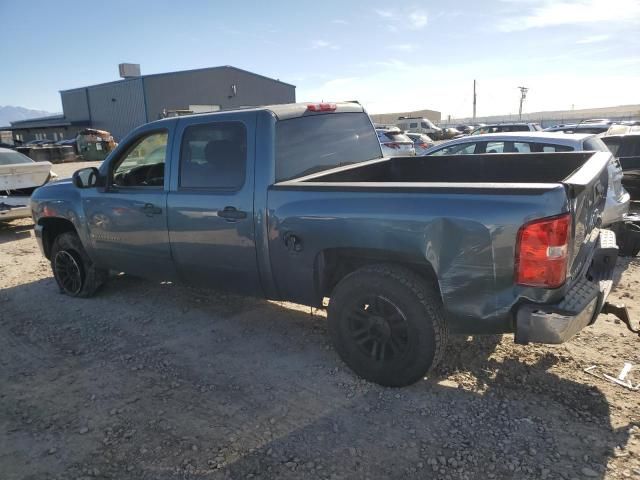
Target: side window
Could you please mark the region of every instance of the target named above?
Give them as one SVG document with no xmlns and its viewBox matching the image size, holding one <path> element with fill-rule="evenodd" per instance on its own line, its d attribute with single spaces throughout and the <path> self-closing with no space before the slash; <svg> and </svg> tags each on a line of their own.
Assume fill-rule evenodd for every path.
<svg viewBox="0 0 640 480">
<path fill-rule="evenodd" d="M 417 128 L 418 124 L 419 123 L 410 123 L 409 128 L 413 129 Z"/>
<path fill-rule="evenodd" d="M 640 156 L 640 137 L 633 135 L 635 136 L 628 136 L 625 140 L 624 144 L 624 148 L 620 156 L 629 157 Z"/>
<path fill-rule="evenodd" d="M 532 151 L 531 148 L 531 144 L 524 142 L 514 142 L 513 147 L 513 151 L 516 153 L 529 153 Z"/>
<path fill-rule="evenodd" d="M 606 145 L 611 152 L 614 157 L 618 157 L 619 155 L 618 154 L 620 150 L 621 143 L 621 138 L 619 137 L 606 137 L 602 139 Z"/>
<path fill-rule="evenodd" d="M 420 126 L 425 129 L 429 128 L 428 124 L 425 122 L 421 122 Z"/>
<path fill-rule="evenodd" d="M 208 124 L 196 125 L 186 128 L 182 139 L 180 159 L 180 174 L 179 187 L 184 188 L 203 188 L 233 190 L 239 189 L 245 182 L 247 154 L 247 134 L 245 126 L 238 122 L 220 122 Z"/>
<path fill-rule="evenodd" d="M 501 141 L 497 142 L 487 142 L 486 149 L 485 148 L 486 153 L 504 153 L 505 149 L 505 143 Z"/>
<path fill-rule="evenodd" d="M 436 151 L 431 154 L 432 155 L 440 156 L 447 155 L 462 155 L 473 154 L 475 153 L 476 143 L 468 143 L 452 145 Z"/>
<path fill-rule="evenodd" d="M 607 152 L 609 150 L 599 137 L 594 136 L 589 138 L 584 141 L 583 146 L 584 144 L 584 150 L 601 151 Z"/>
<path fill-rule="evenodd" d="M 168 136 L 167 131 L 150 133 L 136 141 L 116 163 L 113 172 L 113 184 L 120 186 L 153 187 L 162 187 L 164 184 L 164 172 L 167 142 Z"/>
<path fill-rule="evenodd" d="M 540 147 L 542 152 L 566 152 L 575 150 L 572 147 L 563 145 L 559 145 L 541 144 Z"/>
</svg>

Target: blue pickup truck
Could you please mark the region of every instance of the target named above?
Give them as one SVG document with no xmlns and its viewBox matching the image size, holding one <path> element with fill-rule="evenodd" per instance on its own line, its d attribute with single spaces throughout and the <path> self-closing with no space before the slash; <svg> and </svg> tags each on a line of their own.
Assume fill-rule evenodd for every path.
<svg viewBox="0 0 640 480">
<path fill-rule="evenodd" d="M 107 279 L 110 270 L 156 280 L 169 280 L 319 307 L 328 306 L 328 327 L 335 348 L 347 365 L 364 378 L 388 386 L 405 386 L 423 377 L 442 357 L 449 333 L 477 334 L 514 332 L 516 342 L 561 343 L 597 318 L 609 293 L 617 249 L 613 232 L 599 228 L 607 190 L 609 153 L 587 152 L 383 158 L 374 127 L 366 113 L 358 103 L 279 105 L 165 119 L 142 126 L 130 134 L 98 168 L 79 169 L 71 179 L 40 187 L 31 198 L 36 236 L 63 294 L 89 298 Z"/>
</svg>

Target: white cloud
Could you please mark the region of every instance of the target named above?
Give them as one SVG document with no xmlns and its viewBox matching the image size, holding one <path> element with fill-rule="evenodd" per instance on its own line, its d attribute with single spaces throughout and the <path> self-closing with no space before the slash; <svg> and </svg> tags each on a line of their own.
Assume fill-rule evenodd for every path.
<svg viewBox="0 0 640 480">
<path fill-rule="evenodd" d="M 580 39 L 575 42 L 578 44 L 591 44 L 595 43 L 602 42 L 610 38 L 610 36 L 606 34 L 601 34 L 603 35 L 594 35 L 585 37 Z"/>
<path fill-rule="evenodd" d="M 327 88 L 339 87 L 343 87 L 346 85 L 353 85 L 359 81 L 360 79 L 356 77 L 346 77 L 342 78 L 338 78 L 327 81 L 324 85 Z"/>
<path fill-rule="evenodd" d="M 426 26 L 428 19 L 427 14 L 423 12 L 419 11 L 414 11 L 409 15 L 409 19 L 411 24 L 414 29 L 420 29 Z"/>
<path fill-rule="evenodd" d="M 574 24 L 600 23 L 606 21 L 615 21 L 620 22 L 640 20 L 640 3 L 636 0 L 564 0 L 558 1 L 542 0 L 535 2 L 526 2 L 530 5 L 536 5 L 527 13 L 506 18 L 498 24 L 498 29 L 505 32 L 520 31 L 535 28 Z M 506 3 L 522 8 L 522 3 L 507 1 Z"/>
<path fill-rule="evenodd" d="M 324 49 L 337 50 L 341 47 L 339 45 L 329 42 L 328 41 L 319 39 L 320 40 L 314 40 L 311 45 L 312 50 L 313 49 Z"/>
<path fill-rule="evenodd" d="M 331 23 L 341 25 L 348 25 L 349 23 L 349 22 L 343 19 L 333 19 L 331 22 Z"/>
<path fill-rule="evenodd" d="M 387 48 L 390 50 L 394 50 L 406 52 L 411 52 L 415 50 L 416 50 L 416 45 L 412 44 L 395 44 L 393 45 L 389 45 Z"/>
<path fill-rule="evenodd" d="M 394 16 L 394 14 L 392 11 L 388 10 L 378 9 L 374 9 L 375 13 L 381 17 L 386 18 L 390 18 Z"/>
<path fill-rule="evenodd" d="M 422 10 L 414 10 L 407 14 L 403 10 L 401 15 L 389 10 L 375 9 L 375 13 L 384 20 L 387 30 L 393 33 L 403 30 L 411 29 L 415 30 L 424 28 L 428 22 L 428 16 L 426 12 Z"/>
</svg>

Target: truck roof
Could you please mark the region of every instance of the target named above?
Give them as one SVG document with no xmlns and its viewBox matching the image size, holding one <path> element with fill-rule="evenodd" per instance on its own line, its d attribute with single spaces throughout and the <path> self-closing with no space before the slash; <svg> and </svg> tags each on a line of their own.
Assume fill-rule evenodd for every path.
<svg viewBox="0 0 640 480">
<path fill-rule="evenodd" d="M 241 107 L 210 112 L 197 113 L 177 117 L 173 117 L 162 119 L 152 123 L 168 121 L 174 120 L 178 118 L 185 118 L 196 117 L 201 118 L 204 116 L 213 116 L 237 112 L 250 112 L 267 111 L 273 114 L 279 120 L 285 120 L 304 116 L 306 114 L 345 113 L 355 113 L 364 112 L 363 108 L 357 101 L 349 101 L 347 102 L 320 102 L 323 104 L 328 104 L 335 105 L 336 109 L 329 112 L 324 111 L 320 112 L 312 112 L 308 110 L 308 105 L 318 105 L 319 102 L 305 102 L 260 106 L 253 106 Z"/>
</svg>

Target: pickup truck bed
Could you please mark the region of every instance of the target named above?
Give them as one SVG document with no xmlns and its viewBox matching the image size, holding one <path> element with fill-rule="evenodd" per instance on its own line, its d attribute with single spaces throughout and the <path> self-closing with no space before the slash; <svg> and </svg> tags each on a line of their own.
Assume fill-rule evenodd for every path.
<svg viewBox="0 0 640 480">
<path fill-rule="evenodd" d="M 75 173 L 73 181 L 37 189 L 32 198 L 36 234 L 62 291 L 73 296 L 91 296 L 105 280 L 109 269 L 158 280 L 170 279 L 320 307 L 328 300 L 329 333 L 340 356 L 361 376 L 385 385 L 402 386 L 422 378 L 443 354 L 448 333 L 516 333 L 516 341 L 559 343 L 597 317 L 609 289 L 616 251 L 614 234 L 599 228 L 607 190 L 610 154 L 601 152 L 382 158 L 376 133 L 366 113 L 356 103 L 283 105 L 161 120 L 136 129 L 100 166 Z"/>
<path fill-rule="evenodd" d="M 348 166 L 276 184 L 269 190 L 269 238 L 276 239 L 269 246 L 275 283 L 288 299 L 308 304 L 319 304 L 318 288 L 326 297 L 334 286 L 334 279 L 316 275 L 326 270 L 326 264 L 341 263 L 343 258 L 360 255 L 413 265 L 433 272 L 438 281 L 450 331 L 464 333 L 499 333 L 515 331 L 515 307 L 526 297 L 541 304 L 559 301 L 584 272 L 585 266 L 597 243 L 597 235 L 588 236 L 597 228 L 603 204 L 593 196 L 597 185 L 605 193 L 607 154 L 583 152 L 519 155 L 481 155 L 434 157 L 397 157 Z M 574 208 L 575 221 L 568 282 L 560 288 L 551 290 L 513 286 L 516 238 L 520 227 L 531 219 L 553 216 Z M 279 239 L 293 235 L 299 243 L 299 251 L 294 253 Z M 355 238 L 359 248 L 353 248 Z"/>
</svg>

